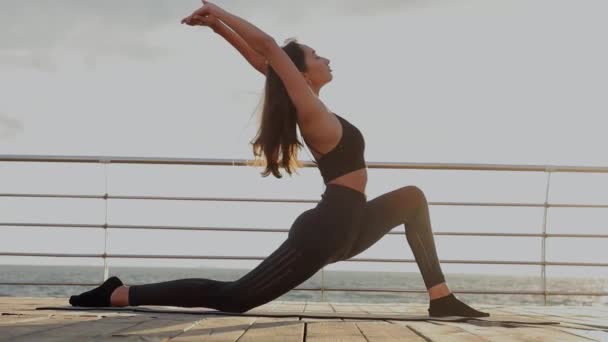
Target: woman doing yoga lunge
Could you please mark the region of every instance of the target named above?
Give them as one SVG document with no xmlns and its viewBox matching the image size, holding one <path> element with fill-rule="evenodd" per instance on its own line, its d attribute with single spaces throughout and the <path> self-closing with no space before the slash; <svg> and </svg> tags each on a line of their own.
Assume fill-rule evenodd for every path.
<svg viewBox="0 0 608 342">
<path fill-rule="evenodd" d="M 118 306 L 163 305 L 189 307 L 206 307 L 228 312 L 241 313 L 276 299 L 310 278 L 326 265 L 351 258 L 366 250 L 395 227 L 404 225 L 406 239 L 412 250 L 430 297 L 429 316 L 448 316 L 485 317 L 490 315 L 474 309 L 457 299 L 448 288 L 437 256 L 429 214 L 429 207 L 424 194 L 417 186 L 405 186 L 368 201 L 365 192 L 367 172 L 364 156 L 365 141 L 360 131 L 346 119 L 332 112 L 319 98 L 320 89 L 333 79 L 329 60 L 318 55 L 314 49 L 293 40 L 281 47 L 273 38 L 247 21 L 207 1 L 203 1 L 203 6 L 181 21 L 186 24 L 208 26 L 223 37 L 242 54 L 251 65 L 266 77 L 264 101 L 260 128 L 253 144 L 253 152 L 256 157 L 265 156 L 266 168 L 262 174 L 281 178 L 279 166 L 291 175 L 297 165 L 297 150 L 305 145 L 297 139 L 296 128 L 300 129 L 306 145 L 311 148 L 315 161 L 326 185 L 322 198 L 315 207 L 301 213 L 292 224 L 287 237 L 275 251 L 248 273 L 233 282 L 199 278 L 181 279 L 150 284 L 126 286 L 116 277 L 111 277 L 98 287 L 70 298 L 70 303 L 75 306 Z"/>
</svg>

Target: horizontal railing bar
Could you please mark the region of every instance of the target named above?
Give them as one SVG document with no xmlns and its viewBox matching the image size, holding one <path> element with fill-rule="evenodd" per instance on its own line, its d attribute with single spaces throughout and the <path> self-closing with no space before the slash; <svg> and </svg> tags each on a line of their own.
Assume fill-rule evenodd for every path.
<svg viewBox="0 0 608 342">
<path fill-rule="evenodd" d="M 52 228 L 104 228 L 104 225 L 100 224 L 86 224 L 62 223 L 58 224 L 48 223 L 26 223 L 9 222 L 5 223 L 0 223 L 0 226 L 5 226 L 28 227 Z"/>
<path fill-rule="evenodd" d="M 604 204 L 548 204 L 547 207 L 549 208 L 553 207 L 554 208 L 608 208 L 608 205 Z"/>
<path fill-rule="evenodd" d="M 187 259 L 226 260 L 263 260 L 268 257 L 244 256 L 229 256 L 225 255 L 219 256 L 189 255 L 153 255 L 131 254 L 87 254 L 83 253 L 79 254 L 57 253 L 36 253 L 14 252 L 0 252 L 0 256 L 44 257 L 62 257 L 85 258 L 104 258 L 127 259 Z M 558 262 L 514 261 L 484 260 L 469 260 L 463 259 L 461 260 L 440 260 L 441 263 L 470 264 L 493 264 L 516 265 L 537 265 L 560 266 L 594 266 L 607 267 L 608 263 L 591 263 L 569 262 Z M 344 261 L 357 262 L 393 262 L 391 263 L 403 262 L 414 263 L 416 259 L 386 259 L 364 258 L 352 258 Z"/>
<path fill-rule="evenodd" d="M 0 193 L 0 197 L 4 197 L 27 198 L 71 198 L 94 199 L 104 199 L 107 198 L 103 195 L 91 195 L 69 194 L 50 194 L 28 193 Z"/>
<path fill-rule="evenodd" d="M 79 163 L 117 163 L 140 164 L 164 164 L 238 166 L 251 166 L 253 160 L 247 159 L 182 158 L 152 157 L 101 156 L 31 155 L 12 155 L 0 155 L 0 161 L 25 162 L 56 162 Z M 477 170 L 510 171 L 555 172 L 589 172 L 608 173 L 608 167 L 586 166 L 550 165 L 526 165 L 504 164 L 482 164 L 460 163 L 439 163 L 385 162 L 366 162 L 368 168 L 426 169 L 457 170 Z M 313 167 L 318 167 L 311 161 L 300 161 L 302 166 Z"/>
<path fill-rule="evenodd" d="M 554 234 L 550 233 L 542 234 L 544 233 L 493 233 L 471 232 L 434 232 L 433 235 L 456 236 L 485 236 L 508 237 L 535 237 L 558 238 L 608 238 L 608 234 L 576 234 L 558 233 Z M 394 234 L 401 235 L 404 233 L 398 232 L 391 232 L 388 234 Z"/>
<path fill-rule="evenodd" d="M 306 291 L 315 291 L 354 292 L 380 292 L 403 293 L 425 293 L 429 291 L 422 289 L 410 289 L 388 288 L 324 288 L 296 287 L 291 290 Z M 101 283 L 73 283 L 51 282 L 0 282 L 0 285 L 11 286 L 97 286 Z M 538 295 L 542 295 L 546 293 L 542 291 L 527 291 L 515 290 L 511 291 L 507 290 L 453 290 L 454 293 L 473 294 L 515 294 Z M 608 292 L 581 292 L 547 291 L 546 295 L 576 295 L 580 296 L 584 295 L 593 296 L 604 296 L 608 295 Z M 131 286 L 142 285 L 140 284 L 128 284 Z"/>
<path fill-rule="evenodd" d="M 182 196 L 178 197 L 158 196 L 127 196 L 113 195 L 107 197 L 110 199 L 133 200 L 166 200 L 189 201 L 212 201 L 235 202 L 253 202 L 276 203 L 318 203 L 320 200 L 308 199 L 288 199 L 266 198 L 242 197 L 186 197 Z"/>
<path fill-rule="evenodd" d="M 236 202 L 252 202 L 275 203 L 317 203 L 321 200 L 309 199 L 288 199 L 266 198 L 240 197 L 216 197 L 168 196 L 138 196 L 104 195 L 87 195 L 65 194 L 48 194 L 26 193 L 0 193 L 0 197 L 17 198 L 71 198 L 94 199 L 144 200 L 163 200 L 186 201 L 213 201 Z M 576 204 L 558 203 L 560 204 L 528 203 L 496 202 L 453 202 L 431 201 L 427 203 L 432 206 L 467 206 L 490 207 L 525 207 L 570 208 L 608 208 L 608 204 Z"/>
<path fill-rule="evenodd" d="M 83 195 L 61 194 L 50 194 L 22 193 L 18 194 L 14 193 L 0 193 L 0 197 L 40 198 L 73 198 L 94 199 L 98 199 L 145 200 L 168 200 L 191 201 L 227 201 L 250 202 L 266 202 L 271 203 L 275 202 L 316 203 L 320 200 L 308 199 L 287 199 L 265 198 L 237 197 L 197 197 L 181 196 L 177 197 L 165 196 L 133 196 L 107 195 Z"/>
<path fill-rule="evenodd" d="M 225 227 L 178 226 L 161 226 L 139 225 L 118 225 L 86 224 L 54 224 L 32 223 L 0 223 L 0 226 L 35 227 L 50 227 L 73 228 L 89 228 L 130 229 L 153 230 L 175 230 L 198 231 L 246 232 L 261 232 L 288 233 L 290 229 L 253 228 Z M 608 238 L 608 234 L 577 234 L 559 233 L 555 234 L 549 233 L 545 234 L 539 233 L 509 233 L 463 232 L 455 232 L 434 232 L 433 235 L 450 236 L 479 236 L 502 237 L 530 237 L 563 238 Z M 403 235 L 403 232 L 398 232 L 390 231 L 385 235 Z"/>
<path fill-rule="evenodd" d="M 14 252 L 0 252 L 0 256 L 8 256 L 31 257 L 42 257 L 75 258 L 104 258 L 103 254 L 91 254 L 79 253 L 75 254 L 67 253 L 36 253 Z"/>
<path fill-rule="evenodd" d="M 317 203 L 321 200 L 309 199 L 288 199 L 266 198 L 240 197 L 203 197 L 181 196 L 177 197 L 173 196 L 133 196 L 109 195 L 86 195 L 64 194 L 9 193 L 0 193 L 0 197 L 42 198 L 75 198 L 98 199 L 144 200 L 167 200 L 190 201 L 223 201 L 246 202 L 283 203 Z M 608 204 L 569 204 L 563 203 L 555 204 L 533 203 L 492 202 L 442 202 L 438 201 L 434 202 L 430 201 L 428 205 L 435 206 L 464 206 L 497 207 L 533 207 L 580 208 L 608 208 Z"/>
<path fill-rule="evenodd" d="M 162 230 L 166 229 L 171 230 L 184 230 L 203 231 L 242 232 L 263 232 L 284 233 L 288 233 L 289 229 L 260 228 L 250 228 L 228 227 L 218 227 L 174 226 L 149 226 L 127 225 L 108 225 L 108 228 L 115 229 L 143 229 Z"/>
<path fill-rule="evenodd" d="M 60 282 L 0 282 L 0 285 L 11 286 L 98 286 L 102 283 L 87 283 L 81 282 L 77 283 L 67 282 L 68 283 Z"/>
</svg>

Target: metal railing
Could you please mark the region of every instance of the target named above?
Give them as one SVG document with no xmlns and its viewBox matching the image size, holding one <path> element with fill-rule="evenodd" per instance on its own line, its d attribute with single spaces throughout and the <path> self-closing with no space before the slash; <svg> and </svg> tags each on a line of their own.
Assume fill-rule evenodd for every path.
<svg viewBox="0 0 608 342">
<path fill-rule="evenodd" d="M 0 193 L 0 197 L 57 198 L 103 199 L 105 204 L 105 224 L 59 224 L 16 222 L 0 222 L 0 226 L 45 227 L 67 227 L 104 230 L 104 251 L 100 254 L 28 253 L 0 252 L 0 256 L 87 258 L 102 258 L 104 263 L 103 279 L 107 279 L 109 275 L 108 258 L 163 259 L 209 259 L 232 260 L 262 260 L 266 257 L 240 256 L 170 255 L 108 254 L 108 229 L 179 230 L 202 231 L 285 232 L 289 229 L 240 228 L 236 227 L 164 226 L 138 225 L 118 225 L 108 224 L 108 201 L 113 199 L 144 200 L 270 202 L 295 203 L 317 203 L 317 200 L 299 199 L 287 199 L 211 197 L 120 196 L 108 194 L 108 169 L 111 164 L 163 164 L 219 166 L 249 166 L 252 161 L 240 159 L 157 158 L 137 157 L 15 155 L 0 155 L 0 161 L 9 162 L 95 163 L 104 164 L 105 193 L 101 195 L 52 194 L 22 193 Z M 546 281 L 546 266 L 585 266 L 608 267 L 608 263 L 552 262 L 546 260 L 546 239 L 550 237 L 573 238 L 608 238 L 606 234 L 547 234 L 547 216 L 549 208 L 608 208 L 608 205 L 586 204 L 549 203 L 549 195 L 551 174 L 558 172 L 608 173 L 608 167 L 559 166 L 555 165 L 510 165 L 486 164 L 421 163 L 378 162 L 367 162 L 367 168 L 392 169 L 474 170 L 483 171 L 521 171 L 546 173 L 545 198 L 543 203 L 500 203 L 478 202 L 429 202 L 429 206 L 479 206 L 522 207 L 543 207 L 542 233 L 493 233 L 471 232 L 434 232 L 434 235 L 449 236 L 535 237 L 541 237 L 541 261 L 461 260 L 441 260 L 440 263 L 469 264 L 525 265 L 541 266 L 542 291 L 525 291 L 459 290 L 458 293 L 481 294 L 522 294 L 543 295 L 545 306 L 549 295 L 573 295 L 604 296 L 608 295 L 608 291 L 582 292 L 548 291 Z M 328 288 L 324 286 L 324 268 L 321 268 L 321 286 L 317 288 L 305 288 L 297 287 L 293 290 L 320 291 L 323 299 L 325 291 L 387 292 L 412 293 L 426 292 L 426 290 L 385 288 Z M 0 282 L 0 285 L 77 285 L 88 286 L 99 285 L 94 283 Z M 373 262 L 414 263 L 415 259 L 397 259 L 351 258 L 348 262 Z M 302 167 L 316 167 L 315 163 L 303 161 Z M 387 234 L 403 235 L 392 231 Z"/>
</svg>

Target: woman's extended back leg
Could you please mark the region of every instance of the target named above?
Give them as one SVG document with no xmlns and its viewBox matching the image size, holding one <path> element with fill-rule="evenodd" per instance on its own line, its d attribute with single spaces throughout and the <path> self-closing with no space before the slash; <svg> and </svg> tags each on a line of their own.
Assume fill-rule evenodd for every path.
<svg viewBox="0 0 608 342">
<path fill-rule="evenodd" d="M 286 293 L 314 275 L 323 265 L 318 259 L 307 255 L 294 248 L 290 240 L 286 239 L 278 248 L 252 270 L 235 281 L 222 281 L 200 278 L 181 279 L 151 284 L 137 285 L 129 287 L 129 305 L 165 305 L 189 307 L 206 307 L 229 312 L 244 312 L 270 301 Z"/>
</svg>

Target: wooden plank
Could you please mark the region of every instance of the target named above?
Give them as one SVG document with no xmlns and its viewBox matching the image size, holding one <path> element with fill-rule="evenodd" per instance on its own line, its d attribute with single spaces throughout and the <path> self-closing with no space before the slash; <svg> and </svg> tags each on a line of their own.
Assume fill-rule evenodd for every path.
<svg viewBox="0 0 608 342">
<path fill-rule="evenodd" d="M 152 318 L 138 324 L 120 329 L 114 329 L 111 337 L 122 337 L 135 336 L 141 339 L 161 339 L 166 340 L 178 336 L 196 325 L 201 320 L 200 316 L 191 315 L 190 319 L 182 320 L 159 318 Z"/>
<path fill-rule="evenodd" d="M 557 330 L 565 332 L 574 335 L 601 341 L 608 341 L 608 333 L 603 331 L 595 330 L 589 330 L 588 331 L 589 327 L 577 323 L 565 322 L 558 317 L 546 317 L 552 320 L 560 321 L 560 325 L 552 325 L 542 326 L 546 329 Z M 541 314 L 527 313 L 516 312 L 517 308 L 510 308 L 501 310 L 497 309 L 495 311 L 513 314 L 520 316 L 541 318 L 545 318 L 545 316 Z"/>
<path fill-rule="evenodd" d="M 366 319 L 362 317 L 360 318 L 356 318 L 346 317 L 341 319 L 343 320 L 341 321 L 348 322 L 366 322 L 381 321 L 383 320 L 373 319 L 375 320 Z M 368 317 L 371 316 L 370 313 L 363 308 L 359 307 L 361 308 L 358 310 L 363 311 L 358 314 Z"/>
<path fill-rule="evenodd" d="M 558 321 L 560 326 L 563 325 L 574 328 L 586 328 L 585 326 L 575 323 L 571 323 L 565 322 L 561 319 L 554 317 L 547 317 L 543 315 L 539 314 L 532 313 L 528 313 L 517 311 L 517 308 L 509 308 L 505 307 L 500 309 L 495 309 L 490 313 L 495 317 L 501 315 L 508 317 L 512 317 L 515 319 L 522 317 L 526 318 L 545 319 L 549 319 L 553 321 Z"/>
<path fill-rule="evenodd" d="M 516 308 L 503 308 L 502 311 L 510 313 L 516 315 L 541 318 L 547 320 L 557 321 L 561 323 L 566 323 L 572 327 L 584 327 L 588 328 L 596 325 L 599 326 L 607 326 L 606 321 L 589 318 L 578 318 L 574 317 L 562 316 L 556 314 L 550 313 L 544 313 L 536 312 L 532 310 L 528 309 Z"/>
<path fill-rule="evenodd" d="M 607 306 L 604 304 L 594 304 L 590 306 L 595 310 L 600 311 L 604 313 L 608 314 L 608 306 Z"/>
<path fill-rule="evenodd" d="M 0 317 L 0 330 L 2 326 L 9 326 L 15 324 L 25 323 L 40 320 L 48 319 L 51 315 L 4 315 Z"/>
<path fill-rule="evenodd" d="M 335 307 L 331 302 L 327 302 L 327 303 L 329 306 L 333 311 L 333 312 L 337 312 L 336 308 Z"/>
<path fill-rule="evenodd" d="M 564 327 L 558 329 L 559 330 L 567 332 L 577 336 L 580 336 L 589 339 L 593 341 L 608 341 L 608 332 L 601 330 L 586 330 L 576 329 L 562 328 Z M 559 328 L 553 328 L 557 329 Z"/>
<path fill-rule="evenodd" d="M 341 322 L 345 321 L 344 319 L 340 318 L 325 318 L 305 317 L 301 317 L 301 319 L 300 320 L 304 322 Z M 349 321 L 351 320 L 350 318 Z"/>
<path fill-rule="evenodd" d="M 596 306 L 550 306 L 547 312 L 555 313 L 571 315 L 592 317 L 599 318 L 608 318 L 608 309 Z"/>
<path fill-rule="evenodd" d="M 358 323 L 354 322 L 311 322 L 307 323 L 306 334 L 306 342 L 343 341 L 364 342 L 367 340 L 357 326 Z"/>
<path fill-rule="evenodd" d="M 414 315 L 428 315 L 428 305 L 420 305 L 412 303 L 399 303 L 392 306 L 386 308 L 392 312 L 404 314 L 403 313 Z"/>
<path fill-rule="evenodd" d="M 588 308 L 582 308 L 574 307 L 570 308 L 549 306 L 545 310 L 537 308 L 525 307 L 522 314 L 531 315 L 541 315 L 548 319 L 560 321 L 560 325 L 548 327 L 553 330 L 558 330 L 563 332 L 593 340 L 608 341 L 608 332 L 604 329 L 597 327 L 607 326 L 608 319 L 595 318 L 592 312 L 589 312 Z M 585 312 L 585 315 L 571 317 L 568 315 L 569 311 L 573 313 L 581 313 Z"/>
<path fill-rule="evenodd" d="M 250 327 L 258 318 L 249 316 L 223 316 L 207 315 L 191 328 L 169 340 L 172 341 L 237 341 Z M 272 301 L 253 309 L 261 309 L 266 311 L 270 311 L 279 304 L 279 301 Z"/>
<path fill-rule="evenodd" d="M 41 332 L 37 332 L 33 335 L 21 336 L 12 341 L 30 341 L 33 339 L 48 342 L 58 342 L 79 340 L 80 341 L 94 338 L 109 337 L 114 331 L 138 324 L 150 318 L 143 317 L 110 317 L 108 318 L 90 319 L 73 324 L 61 326 L 53 329 L 49 329 Z"/>
<path fill-rule="evenodd" d="M 442 322 L 442 324 L 457 327 L 464 330 L 492 341 L 501 342 L 524 341 L 561 341 L 565 342 L 578 341 L 584 341 L 588 339 L 555 329 L 551 329 L 551 326 L 527 326 L 515 324 L 500 324 L 496 322 L 478 322 L 472 323 Z"/>
<path fill-rule="evenodd" d="M 362 314 L 369 313 L 362 310 L 360 305 L 349 304 L 343 303 L 337 304 L 333 303 L 334 307 L 338 313 L 355 313 Z"/>
<path fill-rule="evenodd" d="M 304 311 L 305 303 L 303 302 L 277 302 L 277 304 L 268 311 L 281 313 L 282 312 L 296 312 L 300 313 Z M 267 311 L 265 310 L 254 310 L 256 309 L 248 311 L 250 312 L 263 311 Z"/>
<path fill-rule="evenodd" d="M 51 305 L 57 305 L 61 306 L 70 304 L 66 298 L 41 297 L 0 297 L 0 305 L 3 307 L 11 307 L 18 308 L 22 307 L 31 308 L 35 308 L 36 306 Z"/>
<path fill-rule="evenodd" d="M 476 342 L 489 341 L 489 340 L 469 332 L 458 327 L 447 325 L 442 322 L 428 321 L 430 322 L 412 322 L 388 321 L 393 323 L 405 325 L 419 335 L 429 340 L 434 341 L 459 342 Z"/>
<path fill-rule="evenodd" d="M 25 320 L 21 323 L 17 323 L 4 326 L 0 326 L 0 336 L 6 340 L 14 341 L 21 337 L 32 340 L 32 336 L 36 336 L 45 332 L 46 331 L 66 326 L 77 324 L 84 321 L 93 321 L 99 319 L 88 317 L 84 318 L 74 317 L 47 317 L 46 319 L 32 320 L 29 321 Z"/>
<path fill-rule="evenodd" d="M 543 315 L 549 317 L 557 317 L 564 320 L 581 323 L 582 324 L 588 324 L 596 326 L 602 328 L 608 328 L 608 320 L 602 317 L 598 317 L 589 313 L 588 310 L 584 310 L 580 308 L 573 308 L 570 310 L 565 309 L 561 310 L 559 308 L 549 307 L 525 307 L 520 309 L 520 311 L 538 314 Z"/>
<path fill-rule="evenodd" d="M 355 323 L 368 342 L 397 342 L 402 341 L 422 342 L 427 341 L 406 326 L 398 324 L 394 324 L 384 321 L 369 321 L 365 322 L 357 322 Z"/>
<path fill-rule="evenodd" d="M 314 302 L 307 302 L 304 311 L 306 313 L 330 313 L 334 312 L 334 311 L 328 303 Z"/>
<path fill-rule="evenodd" d="M 240 342 L 257 342 L 261 341 L 268 342 L 302 342 L 304 339 L 305 323 L 300 321 L 297 317 L 276 318 L 266 317 L 258 317 L 253 323 L 238 340 Z"/>
<path fill-rule="evenodd" d="M 171 342 L 181 342 L 204 341 L 208 342 L 213 341 L 222 341 L 231 342 L 235 341 L 245 333 L 255 321 L 258 317 L 239 317 L 233 316 L 215 317 L 209 316 L 198 321 L 196 325 L 182 333 L 170 339 Z"/>
<path fill-rule="evenodd" d="M 359 308 L 360 311 L 370 314 L 393 314 L 400 313 L 395 310 L 389 306 L 385 305 L 377 305 L 368 304 L 364 305 L 360 305 Z"/>
<path fill-rule="evenodd" d="M 332 314 L 336 313 L 332 305 L 328 302 L 308 302 L 304 311 L 305 313 L 312 314 L 318 313 L 327 314 Z M 301 317 L 301 321 L 307 322 L 341 322 L 345 320 L 341 318 L 323 318 L 305 317 Z"/>
<path fill-rule="evenodd" d="M 354 305 L 347 304 L 343 303 L 331 303 L 336 313 L 365 313 L 361 311 L 360 312 L 360 308 Z"/>
</svg>

